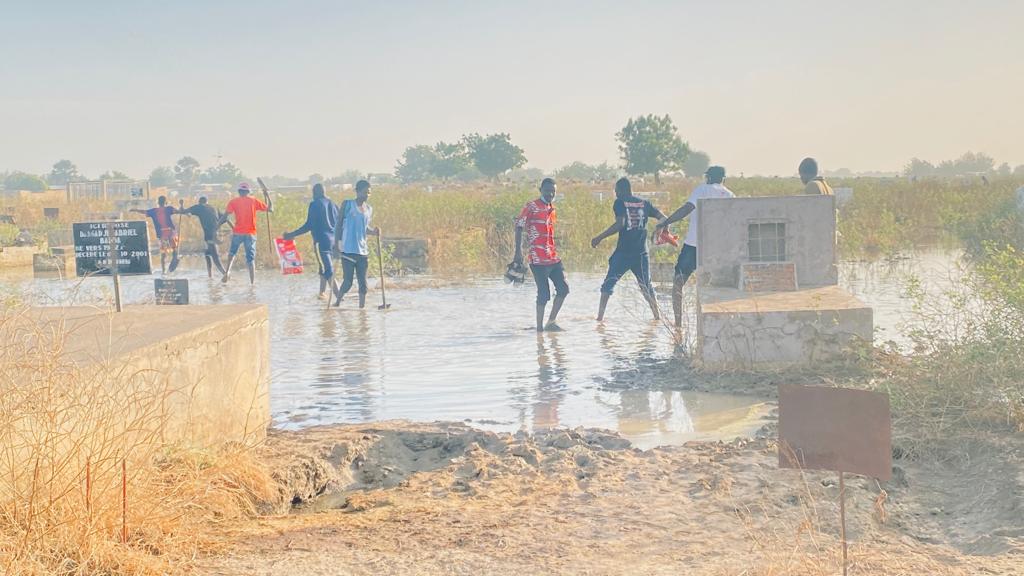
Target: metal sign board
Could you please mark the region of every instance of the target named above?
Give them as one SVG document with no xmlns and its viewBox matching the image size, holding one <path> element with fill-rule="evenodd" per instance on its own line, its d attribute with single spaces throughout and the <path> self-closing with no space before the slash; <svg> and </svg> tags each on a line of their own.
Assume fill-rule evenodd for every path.
<svg viewBox="0 0 1024 576">
<path fill-rule="evenodd" d="M 159 305 L 185 305 L 189 304 L 189 285 L 187 279 L 168 279 L 154 278 L 155 302 Z"/>
<path fill-rule="evenodd" d="M 886 394 L 861 390 L 793 385 L 779 385 L 779 467 L 784 468 L 817 469 L 853 473 L 888 481 L 891 476 L 891 425 L 889 399 Z"/>
<path fill-rule="evenodd" d="M 147 223 L 143 221 L 115 221 L 111 222 L 90 222 L 73 224 L 73 240 L 75 251 L 77 276 L 111 275 L 110 255 L 112 242 L 117 254 L 117 272 L 121 275 L 142 275 L 151 273 L 151 267 Z"/>
</svg>

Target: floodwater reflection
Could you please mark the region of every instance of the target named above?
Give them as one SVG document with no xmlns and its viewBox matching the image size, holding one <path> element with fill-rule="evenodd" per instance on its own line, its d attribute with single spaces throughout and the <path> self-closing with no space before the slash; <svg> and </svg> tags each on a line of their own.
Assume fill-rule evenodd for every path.
<svg viewBox="0 0 1024 576">
<path fill-rule="evenodd" d="M 670 360 L 674 353 L 673 337 L 663 323 L 651 321 L 649 311 L 636 286 L 625 282 L 612 300 L 604 324 L 594 322 L 600 275 L 571 275 L 573 290 L 559 319 L 564 331 L 538 334 L 533 328 L 534 300 L 533 285 L 513 287 L 494 279 L 474 281 L 463 285 L 389 291 L 390 311 L 377 311 L 372 292 L 365 310 L 357 310 L 352 298 L 339 309 L 325 310 L 324 301 L 316 299 L 316 275 L 287 276 L 261 271 L 253 288 L 240 276 L 228 286 L 206 278 L 205 267 L 183 268 L 174 277 L 189 279 L 193 304 L 256 302 L 267 305 L 270 318 L 271 356 L 271 410 L 276 426 L 291 428 L 327 423 L 405 419 L 417 421 L 460 420 L 485 428 L 507 430 L 584 426 L 616 429 L 642 447 L 749 431 L 759 410 L 759 399 L 678 391 L 685 383 L 643 381 L 644 391 L 628 383 L 613 391 L 606 384 L 619 378 L 629 381 L 648 365 Z M 876 309 L 876 322 L 891 338 L 906 306 L 901 278 L 887 277 L 884 269 L 845 264 L 841 284 Z M 98 304 L 110 296 L 109 279 L 3 278 L 7 287 L 40 304 Z M 153 283 L 150 277 L 124 277 L 123 296 L 127 304 L 152 302 Z M 922 261 L 935 268 L 952 262 L 953 256 L 943 254 Z M 667 289 L 658 294 L 663 311 L 671 309 Z"/>
</svg>

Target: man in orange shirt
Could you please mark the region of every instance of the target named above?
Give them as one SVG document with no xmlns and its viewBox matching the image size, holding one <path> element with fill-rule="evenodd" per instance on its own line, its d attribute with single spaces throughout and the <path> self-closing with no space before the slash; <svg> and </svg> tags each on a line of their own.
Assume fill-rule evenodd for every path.
<svg viewBox="0 0 1024 576">
<path fill-rule="evenodd" d="M 248 184 L 243 182 L 238 186 L 238 196 L 229 202 L 222 217 L 222 223 L 227 220 L 229 213 L 234 215 L 233 235 L 231 241 L 228 260 L 222 282 L 226 283 L 229 279 L 231 268 L 240 247 L 244 246 L 251 285 L 255 280 L 256 231 L 257 211 L 273 212 L 273 206 L 268 195 L 266 203 L 250 196 L 250 188 Z"/>
</svg>

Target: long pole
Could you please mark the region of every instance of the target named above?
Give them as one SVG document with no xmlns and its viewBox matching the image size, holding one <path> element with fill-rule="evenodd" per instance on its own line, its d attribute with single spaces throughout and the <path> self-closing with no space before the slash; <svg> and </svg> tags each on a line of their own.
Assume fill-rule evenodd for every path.
<svg viewBox="0 0 1024 576">
<path fill-rule="evenodd" d="M 379 270 L 381 286 L 382 304 L 379 308 L 383 310 L 387 309 L 389 306 L 386 301 L 385 284 L 385 280 L 383 266 L 382 245 L 379 232 L 378 231 L 377 238 L 378 257 L 379 265 Z"/>
<path fill-rule="evenodd" d="M 117 312 L 122 312 L 121 293 L 120 287 L 118 258 L 119 252 L 114 231 L 114 222 L 108 222 L 107 226 L 108 242 L 108 267 L 113 279 L 115 302 L 115 307 Z"/>
<path fill-rule="evenodd" d="M 843 576 L 847 576 L 847 549 L 846 526 L 845 503 L 845 486 L 844 473 L 840 470 L 839 477 L 840 505 L 841 529 L 842 552 L 843 564 Z"/>
<path fill-rule="evenodd" d="M 275 255 L 276 251 L 271 231 L 271 222 L 270 201 L 268 189 L 262 179 L 258 177 L 257 181 L 263 192 L 264 198 L 268 208 L 266 214 L 267 233 L 269 254 L 271 255 Z"/>
</svg>

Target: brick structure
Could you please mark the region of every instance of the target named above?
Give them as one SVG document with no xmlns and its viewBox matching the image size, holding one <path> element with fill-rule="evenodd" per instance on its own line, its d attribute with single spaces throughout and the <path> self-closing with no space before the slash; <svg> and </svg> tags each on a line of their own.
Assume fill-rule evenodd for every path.
<svg viewBox="0 0 1024 576">
<path fill-rule="evenodd" d="M 741 264 L 739 289 L 745 292 L 783 292 L 794 291 L 798 289 L 795 262 L 746 262 Z"/>
</svg>

